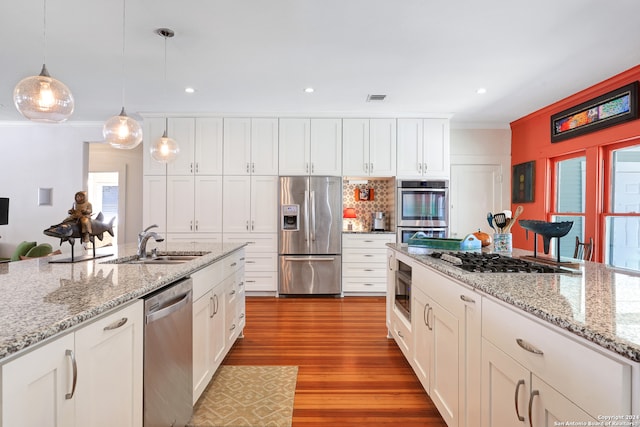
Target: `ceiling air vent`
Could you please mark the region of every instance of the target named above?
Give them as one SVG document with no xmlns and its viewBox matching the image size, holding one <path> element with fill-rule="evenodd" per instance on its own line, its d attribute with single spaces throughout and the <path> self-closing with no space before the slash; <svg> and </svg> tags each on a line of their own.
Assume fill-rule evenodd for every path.
<svg viewBox="0 0 640 427">
<path fill-rule="evenodd" d="M 367 96 L 367 102 L 377 102 L 384 101 L 386 97 L 386 95 L 375 94 L 371 94 Z"/>
</svg>

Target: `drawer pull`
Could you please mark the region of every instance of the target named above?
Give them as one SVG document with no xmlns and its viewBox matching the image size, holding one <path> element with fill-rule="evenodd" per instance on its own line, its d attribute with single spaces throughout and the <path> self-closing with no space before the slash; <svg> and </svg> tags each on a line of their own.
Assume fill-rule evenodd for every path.
<svg viewBox="0 0 640 427">
<path fill-rule="evenodd" d="M 518 338 L 517 337 L 516 341 L 519 346 L 525 350 L 532 353 L 539 355 L 544 355 L 543 351 L 540 350 L 534 346 L 522 339 Z"/>
<path fill-rule="evenodd" d="M 365 272 L 372 272 L 375 270 L 371 269 L 364 269 Z"/>
<path fill-rule="evenodd" d="M 529 401 L 528 411 L 529 421 L 530 427 L 533 427 L 532 414 L 532 410 L 534 397 L 539 395 L 539 391 L 534 389 L 531 393 Z"/>
<path fill-rule="evenodd" d="M 238 264 L 235 262 L 234 262 L 230 265 L 230 267 L 234 267 Z"/>
<path fill-rule="evenodd" d="M 397 332 L 398 336 L 404 340 L 404 336 L 402 335 L 401 331 L 398 330 Z"/>
<path fill-rule="evenodd" d="M 460 299 L 465 302 L 470 303 L 471 303 L 475 304 L 475 300 L 465 295 L 460 295 Z"/>
<path fill-rule="evenodd" d="M 255 261 L 246 261 L 247 264 L 255 264 Z"/>
<path fill-rule="evenodd" d="M 374 286 L 374 284 L 370 283 L 363 283 L 364 286 Z"/>
<path fill-rule="evenodd" d="M 520 415 L 519 412 L 518 403 L 518 399 L 520 386 L 524 386 L 525 382 L 522 378 L 521 380 L 518 381 L 518 382 L 515 389 L 515 398 L 514 396 L 516 414 L 518 418 L 519 421 L 525 421 L 525 418 Z"/>
<path fill-rule="evenodd" d="M 369 254 L 365 254 L 362 256 L 367 257 L 372 257 L 375 255 Z"/>
<path fill-rule="evenodd" d="M 126 317 L 118 320 L 109 325 L 106 326 L 102 329 L 105 331 L 113 330 L 118 328 L 122 326 L 126 323 L 128 319 Z"/>
</svg>

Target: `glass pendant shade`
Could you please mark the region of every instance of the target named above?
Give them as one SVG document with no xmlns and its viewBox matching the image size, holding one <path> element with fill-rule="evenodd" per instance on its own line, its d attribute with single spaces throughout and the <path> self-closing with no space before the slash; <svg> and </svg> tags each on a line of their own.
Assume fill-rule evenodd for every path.
<svg viewBox="0 0 640 427">
<path fill-rule="evenodd" d="M 15 87 L 13 97 L 15 106 L 20 113 L 29 120 L 41 122 L 64 122 L 71 116 L 74 110 L 74 99 L 72 94 L 66 85 L 50 76 L 44 63 L 40 75 L 28 77 L 20 81 Z"/>
<path fill-rule="evenodd" d="M 103 137 L 112 147 L 120 149 L 132 149 L 139 145 L 143 138 L 143 133 L 142 128 L 138 122 L 132 118 L 127 116 L 124 107 L 122 107 L 121 113 L 108 119 L 103 126 Z"/>
<path fill-rule="evenodd" d="M 151 157 L 155 160 L 162 163 L 168 163 L 176 159 L 179 153 L 179 146 L 175 140 L 167 136 L 167 132 L 165 129 L 163 136 L 156 141 L 150 149 Z"/>
</svg>

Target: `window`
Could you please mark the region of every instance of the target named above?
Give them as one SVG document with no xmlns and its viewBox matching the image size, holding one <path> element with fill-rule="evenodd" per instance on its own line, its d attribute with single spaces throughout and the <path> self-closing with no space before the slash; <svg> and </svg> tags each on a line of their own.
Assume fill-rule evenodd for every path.
<svg viewBox="0 0 640 427">
<path fill-rule="evenodd" d="M 604 211 L 605 244 L 604 249 L 604 262 L 613 266 L 623 268 L 640 271 L 640 145 L 610 150 L 606 157 L 608 184 L 605 188 L 610 188 L 610 193 Z"/>
<path fill-rule="evenodd" d="M 581 241 L 584 241 L 586 169 L 586 156 L 580 156 L 555 161 L 554 175 L 555 193 L 555 210 L 551 214 L 551 221 L 557 222 L 566 221 L 573 221 L 573 225 L 569 233 L 564 237 L 560 239 L 560 255 L 563 257 L 573 257 L 575 245 L 575 239 L 576 235 Z M 556 239 L 552 239 L 552 253 L 556 255 Z"/>
</svg>

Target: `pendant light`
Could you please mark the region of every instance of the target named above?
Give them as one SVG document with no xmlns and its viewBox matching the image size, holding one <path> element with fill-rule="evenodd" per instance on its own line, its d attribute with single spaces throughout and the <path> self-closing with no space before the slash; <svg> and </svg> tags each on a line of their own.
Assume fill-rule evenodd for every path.
<svg viewBox="0 0 640 427">
<path fill-rule="evenodd" d="M 177 143 L 174 139 L 168 137 L 168 118 L 165 117 L 165 129 L 162 137 L 155 141 L 150 150 L 152 159 L 162 163 L 168 163 L 176 159 L 179 153 L 179 147 Z M 165 38 L 164 61 L 165 98 L 166 97 L 167 63 L 167 39 L 172 37 L 176 34 L 172 30 L 165 28 L 156 29 L 157 34 Z"/>
<path fill-rule="evenodd" d="M 123 12 L 122 23 L 123 23 L 122 34 L 122 109 L 119 115 L 114 116 L 107 120 L 103 127 L 103 137 L 109 144 L 115 148 L 122 149 L 132 149 L 139 145 L 142 140 L 143 136 L 142 128 L 138 122 L 132 118 L 127 116 L 124 105 L 125 103 L 125 38 L 126 16 L 126 0 L 123 0 Z"/>
<path fill-rule="evenodd" d="M 43 0 L 44 6 L 43 32 L 44 58 L 43 64 L 41 72 L 38 76 L 31 76 L 22 80 L 16 85 L 13 95 L 14 104 L 18 111 L 25 117 L 30 120 L 40 122 L 64 122 L 71 116 L 74 110 L 74 98 L 68 87 L 61 82 L 51 77 L 46 67 L 46 0 Z"/>
</svg>

